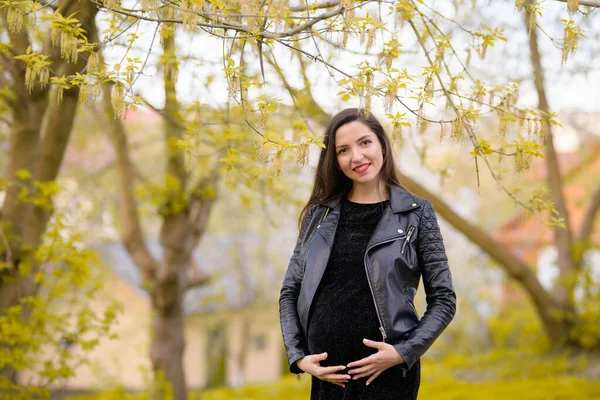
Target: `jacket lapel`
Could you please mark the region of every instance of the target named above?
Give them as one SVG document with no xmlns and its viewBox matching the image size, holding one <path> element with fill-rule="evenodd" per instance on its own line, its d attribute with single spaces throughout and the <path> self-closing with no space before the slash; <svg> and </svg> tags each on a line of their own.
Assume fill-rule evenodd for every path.
<svg viewBox="0 0 600 400">
<path fill-rule="evenodd" d="M 388 205 L 385 209 L 376 227 L 374 232 L 369 241 L 367 249 L 373 245 L 393 238 L 405 236 L 406 234 L 400 225 L 398 218 L 392 211 L 390 206 Z"/>
<path fill-rule="evenodd" d="M 415 209 L 420 207 L 415 197 L 404 189 L 394 186 L 390 186 L 390 200 L 382 215 L 370 240 L 367 249 L 374 245 L 392 239 L 402 237 L 406 235 L 405 231 L 406 227 L 401 226 L 398 215 L 395 214 Z"/>
</svg>

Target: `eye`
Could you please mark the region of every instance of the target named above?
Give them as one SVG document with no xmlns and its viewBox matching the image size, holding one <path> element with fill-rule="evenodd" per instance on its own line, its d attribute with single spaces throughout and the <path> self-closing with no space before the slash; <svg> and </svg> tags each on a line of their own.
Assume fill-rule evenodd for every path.
<svg viewBox="0 0 600 400">
<path fill-rule="evenodd" d="M 373 142 L 369 139 L 365 139 L 363 142 L 363 145 L 371 144 Z"/>
<path fill-rule="evenodd" d="M 338 154 L 343 154 L 347 149 L 343 148 L 339 150 L 337 154 L 340 155 Z"/>
</svg>

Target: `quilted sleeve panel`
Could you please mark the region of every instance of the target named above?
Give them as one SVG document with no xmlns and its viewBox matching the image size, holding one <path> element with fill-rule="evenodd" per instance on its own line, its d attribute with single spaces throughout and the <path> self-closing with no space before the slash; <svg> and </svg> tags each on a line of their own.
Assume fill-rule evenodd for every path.
<svg viewBox="0 0 600 400">
<path fill-rule="evenodd" d="M 429 348 L 453 319 L 456 311 L 456 298 L 442 236 L 439 227 L 435 211 L 430 201 L 424 200 L 418 234 L 417 250 L 419 266 L 426 295 L 427 309 L 417 327 L 408 338 L 394 345 L 396 349 L 403 357 L 409 368 L 413 366 L 416 362 Z"/>
<path fill-rule="evenodd" d="M 435 212 L 431 203 L 427 201 L 424 206 L 420 224 L 420 233 L 418 239 L 420 262 L 422 264 L 441 262 L 448 262 L 443 241 L 443 240 L 437 220 Z"/>
</svg>

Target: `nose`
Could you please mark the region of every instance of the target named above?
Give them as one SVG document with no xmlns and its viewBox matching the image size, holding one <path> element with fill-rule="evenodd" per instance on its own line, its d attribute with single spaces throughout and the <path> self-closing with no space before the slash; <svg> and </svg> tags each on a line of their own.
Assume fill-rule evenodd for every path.
<svg viewBox="0 0 600 400">
<path fill-rule="evenodd" d="M 359 151 L 353 151 L 351 155 L 351 159 L 352 163 L 359 164 L 361 163 L 364 158 L 364 155 Z"/>
</svg>

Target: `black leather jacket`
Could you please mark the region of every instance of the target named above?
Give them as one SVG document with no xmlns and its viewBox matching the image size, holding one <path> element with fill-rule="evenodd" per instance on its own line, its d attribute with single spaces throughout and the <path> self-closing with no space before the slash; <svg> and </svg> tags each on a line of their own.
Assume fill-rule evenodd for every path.
<svg viewBox="0 0 600 400">
<path fill-rule="evenodd" d="M 383 341 L 394 346 L 410 369 L 432 344 L 452 320 L 456 310 L 456 298 L 442 238 L 432 204 L 427 200 L 417 197 L 398 187 L 390 187 L 390 200 L 368 244 L 364 259 L 366 272 L 376 309 Z M 311 303 L 327 265 L 341 211 L 340 196 L 310 209 L 302 222 L 299 236 L 284 279 L 280 297 L 280 322 L 291 372 L 301 372 L 293 363 L 309 354 L 306 341 L 308 320 Z M 421 276 L 426 293 L 427 309 L 420 320 L 413 303 Z"/>
</svg>

